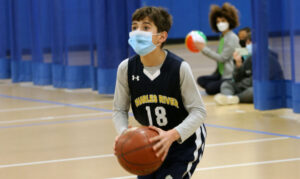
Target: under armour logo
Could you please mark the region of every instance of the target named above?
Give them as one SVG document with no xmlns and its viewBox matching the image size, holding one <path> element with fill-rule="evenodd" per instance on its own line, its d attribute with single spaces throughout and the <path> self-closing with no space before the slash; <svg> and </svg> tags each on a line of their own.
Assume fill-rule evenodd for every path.
<svg viewBox="0 0 300 179">
<path fill-rule="evenodd" d="M 132 75 L 132 81 L 136 80 L 139 81 L 139 76 L 138 75 L 136 76 Z"/>
</svg>

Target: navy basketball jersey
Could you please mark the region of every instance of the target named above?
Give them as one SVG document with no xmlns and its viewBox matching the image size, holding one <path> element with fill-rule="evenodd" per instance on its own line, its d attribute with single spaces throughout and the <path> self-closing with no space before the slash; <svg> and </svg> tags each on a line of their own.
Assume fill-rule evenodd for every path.
<svg viewBox="0 0 300 179">
<path fill-rule="evenodd" d="M 164 62 L 160 69 L 156 73 L 152 74 L 145 70 L 138 55 L 131 57 L 128 61 L 128 83 L 131 96 L 131 105 L 133 113 L 135 118 L 140 124 L 148 126 L 149 125 L 153 125 L 163 129 L 163 130 L 167 130 L 171 129 L 175 127 L 179 124 L 187 117 L 188 113 L 184 107 L 182 100 L 180 86 L 180 67 L 183 60 L 174 54 L 168 51 L 168 53 Z"/>
</svg>

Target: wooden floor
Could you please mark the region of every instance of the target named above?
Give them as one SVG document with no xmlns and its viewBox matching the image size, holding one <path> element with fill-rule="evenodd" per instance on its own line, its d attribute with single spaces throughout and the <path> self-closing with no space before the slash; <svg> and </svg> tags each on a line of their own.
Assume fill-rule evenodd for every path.
<svg viewBox="0 0 300 179">
<path fill-rule="evenodd" d="M 0 179 L 94 179 L 117 178 L 136 178 L 122 169 L 113 155 L 112 147 L 116 133 L 111 119 L 112 113 L 112 96 L 104 96 L 87 89 L 81 90 L 68 90 L 34 86 L 30 83 L 13 84 L 8 80 L 1 80 L 0 85 Z M 217 106 L 212 97 L 206 95 L 200 87 L 208 114 L 206 122 L 208 133 L 207 143 L 204 155 L 194 174 L 192 179 L 296 179 L 300 179 L 300 114 L 294 114 L 290 109 L 284 109 L 262 112 L 254 109 L 252 104 L 245 104 L 226 106 Z M 191 65 L 195 76 L 211 73 L 214 68 L 214 62 L 204 57 L 200 54 L 194 54 L 187 52 L 183 45 L 166 46 L 180 56 L 184 57 Z M 214 48 L 216 44 L 209 44 Z"/>
</svg>

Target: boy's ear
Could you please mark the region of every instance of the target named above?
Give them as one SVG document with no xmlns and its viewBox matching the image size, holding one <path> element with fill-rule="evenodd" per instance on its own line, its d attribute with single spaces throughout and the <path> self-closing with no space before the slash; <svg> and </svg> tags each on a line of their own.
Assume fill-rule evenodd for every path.
<svg viewBox="0 0 300 179">
<path fill-rule="evenodd" d="M 168 33 L 165 31 L 164 31 L 160 33 L 160 43 L 162 43 L 166 41 L 168 36 Z"/>
</svg>

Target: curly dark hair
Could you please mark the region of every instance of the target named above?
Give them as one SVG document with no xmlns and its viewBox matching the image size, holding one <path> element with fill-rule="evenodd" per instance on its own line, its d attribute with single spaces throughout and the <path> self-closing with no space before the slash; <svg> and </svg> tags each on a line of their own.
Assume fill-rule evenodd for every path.
<svg viewBox="0 0 300 179">
<path fill-rule="evenodd" d="M 226 19 L 228 21 L 229 25 L 229 29 L 231 30 L 239 26 L 239 20 L 238 11 L 234 6 L 229 3 L 224 3 L 222 7 L 220 7 L 217 5 L 212 5 L 210 10 L 210 14 L 209 15 L 211 28 L 216 32 L 220 32 L 217 27 L 216 22 L 218 17 L 222 17 Z"/>
</svg>

